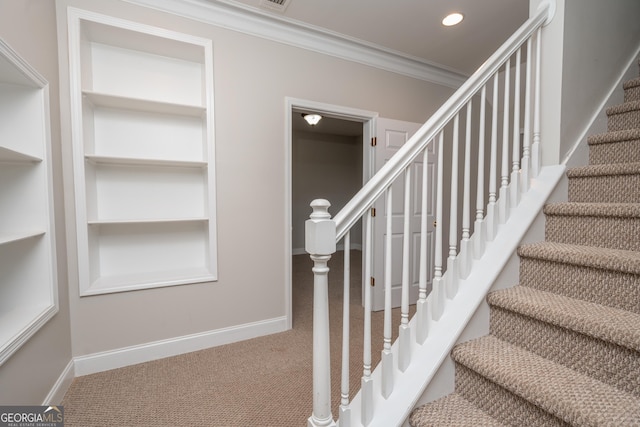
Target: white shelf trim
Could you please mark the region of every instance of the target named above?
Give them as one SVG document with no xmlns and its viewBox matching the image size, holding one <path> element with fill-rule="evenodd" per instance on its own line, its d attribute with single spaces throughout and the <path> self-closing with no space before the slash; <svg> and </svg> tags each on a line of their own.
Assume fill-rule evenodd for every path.
<svg viewBox="0 0 640 427">
<path fill-rule="evenodd" d="M 0 162 L 20 162 L 37 163 L 42 162 L 43 159 L 38 157 L 27 154 L 4 147 L 0 146 Z"/>
<path fill-rule="evenodd" d="M 115 225 L 138 224 L 168 223 L 183 222 L 208 222 L 210 218 L 202 217 L 194 217 L 192 218 L 169 218 L 147 219 L 132 219 L 102 220 L 89 220 L 88 223 L 90 225 Z"/>
<path fill-rule="evenodd" d="M 6 58 L 12 65 L 15 71 L 11 77 L 10 82 L 13 83 L 29 87 L 42 89 L 48 85 L 48 82 L 28 63 L 15 52 L 4 40 L 0 39 L 0 58 Z"/>
<path fill-rule="evenodd" d="M 94 106 L 135 111 L 177 115 L 193 117 L 201 117 L 207 109 L 201 105 L 190 105 L 128 97 L 97 92 L 86 90 L 82 90 L 83 97 L 87 98 Z"/>
<path fill-rule="evenodd" d="M 4 313 L 0 316 L 0 357 L 0 366 L 40 328 L 57 313 L 58 309 L 54 302 L 48 303 L 33 304 L 27 307 L 23 306 L 17 307 L 10 312 Z M 24 326 L 19 330 L 13 330 L 15 324 Z"/>
<path fill-rule="evenodd" d="M 92 283 L 90 287 L 82 292 L 82 296 L 97 295 L 108 293 L 130 291 L 154 288 L 215 281 L 218 278 L 206 268 L 198 268 L 131 274 L 100 277 Z"/>
<path fill-rule="evenodd" d="M 200 161 L 176 160 L 166 159 L 136 158 L 109 156 L 104 156 L 92 154 L 85 154 L 85 158 L 92 163 L 97 164 L 122 165 L 156 166 L 178 167 L 197 168 L 204 168 L 208 166 L 208 162 Z"/>
<path fill-rule="evenodd" d="M 0 233 L 0 245 L 9 244 L 15 242 L 21 241 L 27 239 L 41 236 L 46 233 L 43 229 L 38 231 L 27 232 L 17 233 Z"/>
</svg>

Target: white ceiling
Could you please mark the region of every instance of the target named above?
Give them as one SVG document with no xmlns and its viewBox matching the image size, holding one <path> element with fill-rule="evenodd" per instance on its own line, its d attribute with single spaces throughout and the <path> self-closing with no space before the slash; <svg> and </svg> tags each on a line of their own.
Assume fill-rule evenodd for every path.
<svg viewBox="0 0 640 427">
<path fill-rule="evenodd" d="M 222 0 L 227 3 L 234 4 L 298 24 L 302 23 L 369 44 L 382 47 L 466 75 L 470 75 L 528 18 L 529 0 L 305 0 L 286 0 L 286 9 L 283 13 L 260 5 L 266 0 Z M 317 126 L 311 127 L 306 124 L 299 113 L 294 113 L 292 119 L 293 130 L 300 131 L 346 135 L 351 136 L 361 134 L 363 126 L 359 123 L 325 117 Z M 454 27 L 445 27 L 440 23 L 443 17 L 454 11 L 463 13 L 465 17 L 462 23 Z"/>
<path fill-rule="evenodd" d="M 264 13 L 270 13 L 285 19 L 304 23 L 412 56 L 470 75 L 528 18 L 529 0 L 309 0 L 290 0 L 284 14 L 260 6 L 262 0 L 228 0 L 229 3 L 237 3 L 254 8 Z M 465 14 L 464 22 L 454 27 L 445 27 L 440 23 L 443 17 L 454 10 Z"/>
</svg>

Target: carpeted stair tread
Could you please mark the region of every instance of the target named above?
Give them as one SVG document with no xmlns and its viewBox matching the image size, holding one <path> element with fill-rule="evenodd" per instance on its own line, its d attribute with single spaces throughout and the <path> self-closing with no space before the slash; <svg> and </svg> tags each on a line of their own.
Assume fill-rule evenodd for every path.
<svg viewBox="0 0 640 427">
<path fill-rule="evenodd" d="M 636 78 L 631 79 L 624 82 L 623 85 L 623 89 L 629 89 L 635 87 L 639 87 L 640 85 L 640 77 L 636 77 Z"/>
<path fill-rule="evenodd" d="M 478 426 L 491 427 L 507 426 L 489 415 L 458 394 L 453 393 L 449 395 L 419 407 L 414 410 L 410 416 L 409 423 L 412 427 L 444 427 L 448 426 L 463 427 L 474 427 Z"/>
<path fill-rule="evenodd" d="M 608 132 L 589 136 L 587 140 L 589 151 L 589 165 L 602 164 L 623 163 L 640 162 L 640 128 Z"/>
<path fill-rule="evenodd" d="M 630 394 L 589 377 L 489 335 L 479 339 L 458 345 L 452 350 L 452 357 L 458 363 L 474 371 L 505 389 L 572 425 L 609 425 L 613 426 L 640 425 L 640 399 Z M 523 425 L 530 425 L 527 420 L 522 420 Z"/>
<path fill-rule="evenodd" d="M 604 248 L 543 241 L 535 243 L 523 245 L 518 248 L 518 256 L 524 257 L 562 263 L 607 270 L 613 270 L 625 273 L 636 274 L 640 274 L 640 253 L 635 251 Z"/>
<path fill-rule="evenodd" d="M 640 100 L 632 100 L 607 108 L 606 112 L 607 116 L 607 129 L 610 131 L 616 131 L 628 129 L 632 129 L 640 127 Z"/>
<path fill-rule="evenodd" d="M 554 203 L 545 205 L 543 210 L 545 215 L 545 240 L 553 242 L 611 248 L 625 250 L 640 251 L 640 240 L 636 237 L 640 235 L 640 203 L 606 203 L 570 202 L 568 203 Z"/>
<path fill-rule="evenodd" d="M 566 172 L 568 178 L 581 177 L 610 176 L 640 174 L 640 162 L 635 162 L 633 163 L 624 163 L 606 164 L 592 165 L 570 168 Z"/>
<path fill-rule="evenodd" d="M 567 202 L 565 203 L 552 203 L 545 205 L 543 210 L 545 215 L 572 216 L 587 216 L 606 217 L 629 218 L 640 218 L 640 203 L 599 203 L 577 202 Z"/>
<path fill-rule="evenodd" d="M 626 102 L 636 100 L 640 100 L 640 77 L 633 79 L 627 81 L 623 84 L 624 94 L 624 101 Z"/>
<path fill-rule="evenodd" d="M 586 335 L 623 346 L 636 351 L 640 351 L 640 315 L 635 313 L 547 292 L 524 286 L 516 286 L 511 288 L 492 292 L 488 295 L 487 300 L 490 306 L 496 306 L 508 310 Z"/>
<path fill-rule="evenodd" d="M 606 109 L 606 113 L 608 116 L 618 114 L 622 114 L 634 111 L 640 110 L 640 101 L 629 101 L 624 103 L 612 106 Z"/>
<path fill-rule="evenodd" d="M 623 130 L 617 131 L 607 132 L 599 134 L 590 135 L 587 139 L 588 145 L 594 145 L 611 143 L 627 141 L 635 141 L 640 140 L 640 127 L 635 129 Z"/>
</svg>

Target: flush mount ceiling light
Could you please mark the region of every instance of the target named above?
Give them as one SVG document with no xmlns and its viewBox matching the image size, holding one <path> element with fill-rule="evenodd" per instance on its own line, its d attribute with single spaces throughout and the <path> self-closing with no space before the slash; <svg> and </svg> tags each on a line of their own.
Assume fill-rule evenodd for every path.
<svg viewBox="0 0 640 427">
<path fill-rule="evenodd" d="M 442 20 L 442 24 L 445 26 L 453 26 L 459 24 L 464 18 L 463 14 L 456 12 L 448 15 Z"/>
<path fill-rule="evenodd" d="M 303 113 L 302 116 L 307 122 L 309 125 L 314 126 L 323 118 L 318 114 L 309 114 Z"/>
</svg>

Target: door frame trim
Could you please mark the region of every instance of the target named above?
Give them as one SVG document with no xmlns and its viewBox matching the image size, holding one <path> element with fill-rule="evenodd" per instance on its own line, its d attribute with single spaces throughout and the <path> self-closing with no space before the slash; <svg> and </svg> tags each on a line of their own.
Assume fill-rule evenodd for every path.
<svg viewBox="0 0 640 427">
<path fill-rule="evenodd" d="M 374 161 L 370 145 L 366 143 L 376 134 L 376 119 L 380 115 L 376 112 L 291 97 L 285 97 L 285 136 L 284 140 L 285 164 L 285 187 L 284 191 L 285 197 L 285 246 L 284 250 L 285 268 L 285 305 L 287 329 L 293 328 L 292 305 L 292 212 L 292 115 L 294 109 L 312 110 L 328 117 L 363 122 L 363 182 L 367 181 L 372 175 L 374 168 Z"/>
</svg>

